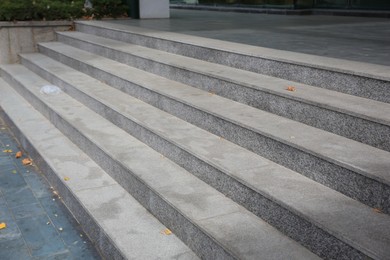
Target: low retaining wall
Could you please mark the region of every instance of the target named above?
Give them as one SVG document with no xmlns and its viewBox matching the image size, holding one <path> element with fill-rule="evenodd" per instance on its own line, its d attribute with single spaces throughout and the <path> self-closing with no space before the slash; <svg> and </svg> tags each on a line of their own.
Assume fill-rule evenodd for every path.
<svg viewBox="0 0 390 260">
<path fill-rule="evenodd" d="M 16 63 L 19 59 L 17 53 L 37 52 L 37 43 L 42 42 L 52 41 L 56 39 L 55 31 L 62 31 L 69 30 L 74 22 L 68 21 L 25 21 L 21 22 L 0 22 L 0 64 Z"/>
</svg>

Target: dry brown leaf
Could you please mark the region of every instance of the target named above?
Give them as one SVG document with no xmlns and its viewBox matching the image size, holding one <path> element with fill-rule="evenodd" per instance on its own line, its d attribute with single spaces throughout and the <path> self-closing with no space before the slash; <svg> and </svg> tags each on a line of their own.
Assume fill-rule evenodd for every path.
<svg viewBox="0 0 390 260">
<path fill-rule="evenodd" d="M 377 213 L 383 213 L 381 209 L 377 208 L 374 208 L 373 211 Z"/>
<path fill-rule="evenodd" d="M 7 227 L 6 223 L 2 222 L 1 224 L 0 222 L 0 230 L 3 229 L 5 229 Z"/>
<path fill-rule="evenodd" d="M 22 157 L 22 153 L 23 152 L 19 151 L 15 154 L 15 158 L 21 158 Z"/>
<path fill-rule="evenodd" d="M 288 85 L 287 90 L 290 91 L 294 92 L 296 89 L 294 86 L 289 86 Z"/>
<path fill-rule="evenodd" d="M 22 164 L 25 165 L 32 165 L 32 160 L 30 158 L 26 158 L 22 160 Z"/>
<path fill-rule="evenodd" d="M 173 232 L 169 229 L 167 228 L 163 230 L 162 229 L 161 233 L 167 235 L 171 235 L 172 233 Z"/>
<path fill-rule="evenodd" d="M 215 95 L 215 92 L 211 91 L 209 93 L 210 96 Z"/>
<path fill-rule="evenodd" d="M 12 150 L 8 149 L 2 151 L 5 153 L 12 153 Z"/>
</svg>

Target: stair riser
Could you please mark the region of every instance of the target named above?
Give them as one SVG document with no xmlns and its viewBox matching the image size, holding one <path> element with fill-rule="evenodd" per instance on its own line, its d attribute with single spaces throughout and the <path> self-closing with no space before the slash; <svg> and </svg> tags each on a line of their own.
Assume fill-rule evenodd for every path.
<svg viewBox="0 0 390 260">
<path fill-rule="evenodd" d="M 309 248 L 315 253 L 320 256 L 328 258 L 357 258 L 362 257 L 360 252 L 306 220 L 297 213 L 290 211 L 283 206 L 277 203 L 248 187 L 192 154 L 188 152 L 161 136 L 155 133 L 143 126 L 131 120 L 95 99 L 78 90 L 71 85 L 63 81 L 54 75 L 43 70 L 26 60 L 22 59 L 24 65 L 42 77 L 64 89 L 67 93 L 110 121 L 125 130 L 130 134 L 162 154 L 235 201 L 297 241 Z"/>
<path fill-rule="evenodd" d="M 287 167 L 325 185 L 341 192 L 370 206 L 375 207 L 382 208 L 384 212 L 390 213 L 390 187 L 384 184 L 352 171 L 312 154 L 308 151 L 301 150 L 270 138 L 266 136 L 220 118 L 185 104 L 144 88 L 133 83 L 117 77 L 113 75 L 52 51 L 41 46 L 40 50 L 47 55 L 65 64 L 111 85 L 141 100 L 206 130 L 233 142 L 277 163 Z"/>
<path fill-rule="evenodd" d="M 390 136 L 386 133 L 390 133 L 390 127 L 386 125 L 325 108 L 297 100 L 292 99 L 270 93 L 257 90 L 207 75 L 172 66 L 114 50 L 72 38 L 59 34 L 57 40 L 73 46 L 140 69 L 149 72 L 211 92 L 216 94 L 296 121 L 298 121 L 360 142 L 361 142 L 390 152 Z"/>
<path fill-rule="evenodd" d="M 98 164 L 102 169 L 108 173 L 127 191 L 161 222 L 170 229 L 200 257 L 210 259 L 233 259 L 235 258 L 199 227 L 184 216 L 166 201 L 151 189 L 141 180 L 125 166 L 112 157 L 77 130 L 77 127 L 68 122 L 27 90 L 18 82 L 14 81 L 10 76 L 2 72 L 1 76 L 11 85 L 42 114 L 65 135 Z"/>
<path fill-rule="evenodd" d="M 390 103 L 390 94 L 388 90 L 390 87 L 390 82 L 384 80 L 349 74 L 333 71 L 280 61 L 234 53 L 167 40 L 155 38 L 128 32 L 124 32 L 107 29 L 76 23 L 76 29 L 79 31 L 113 39 L 144 46 L 199 59 L 267 75 L 273 76 L 306 84 L 325 88 L 349 94 L 372 99 L 384 102 Z"/>
<path fill-rule="evenodd" d="M 11 119 L 0 109 L 0 116 L 12 129 L 12 131 L 21 144 L 24 150 L 28 152 L 29 156 L 33 159 L 34 163 L 45 175 L 51 185 L 61 195 L 61 199 L 72 214 L 77 220 L 83 228 L 83 230 L 88 236 L 98 250 L 101 255 L 107 259 L 125 259 L 122 253 L 117 248 L 114 243 L 107 235 L 98 223 L 94 221 L 93 217 L 90 214 L 82 205 L 79 201 L 63 182 L 30 142 L 17 127 Z"/>
</svg>

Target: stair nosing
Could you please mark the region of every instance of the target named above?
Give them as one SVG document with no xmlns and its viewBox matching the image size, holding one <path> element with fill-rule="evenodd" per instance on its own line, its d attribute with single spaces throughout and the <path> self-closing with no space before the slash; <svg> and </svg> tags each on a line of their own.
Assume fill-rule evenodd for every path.
<svg viewBox="0 0 390 260">
<path fill-rule="evenodd" d="M 124 26 L 102 21 L 95 21 L 91 22 L 87 21 L 77 21 L 76 25 L 78 24 L 115 31 L 143 36 L 158 39 L 162 39 L 168 41 L 182 43 L 209 49 L 221 50 L 228 53 L 235 53 L 241 55 L 250 56 L 269 60 L 280 61 L 291 64 L 306 66 L 319 69 L 332 71 L 338 73 L 346 74 L 386 81 L 390 81 L 390 77 L 375 73 L 375 68 L 388 69 L 388 66 L 372 64 L 363 62 L 351 61 L 308 54 L 298 53 L 255 46 L 213 39 L 190 35 L 184 35 L 177 33 L 166 31 L 159 31 L 143 27 L 129 26 L 128 25 Z M 362 65 L 373 68 L 370 73 L 361 69 L 358 70 L 360 71 L 344 69 L 352 66 L 349 65 Z M 323 64 L 309 63 L 308 60 L 320 60 L 327 61 Z M 199 44 L 199 40 L 208 41 L 208 44 Z M 276 54 L 268 56 L 263 53 L 266 52 L 271 52 Z M 235 47 L 223 49 L 227 44 Z M 286 56 L 291 56 L 292 54 L 295 58 L 288 59 Z M 172 39 L 171 37 L 179 37 L 179 39 Z M 252 51 L 242 51 L 249 48 Z M 328 64 L 326 64 L 331 62 L 332 66 Z M 345 65 L 337 65 L 339 64 L 347 64 Z M 336 65 L 338 69 L 334 69 Z"/>
<path fill-rule="evenodd" d="M 295 208 L 287 203 L 287 204 L 281 200 L 271 196 L 270 192 L 263 191 L 257 187 L 252 185 L 249 180 L 245 180 L 235 175 L 226 168 L 224 168 L 210 160 L 207 159 L 207 158 L 190 151 L 187 147 L 183 146 L 175 140 L 169 139 L 165 134 L 160 134 L 150 127 L 145 123 L 138 119 L 134 120 L 134 116 L 129 115 L 128 110 L 120 111 L 119 108 L 114 105 L 110 107 L 110 103 L 108 101 L 104 101 L 97 96 L 91 96 L 92 92 L 88 93 L 81 89 L 77 87 L 72 87 L 82 92 L 101 103 L 105 106 L 123 115 L 128 118 L 132 121 L 146 129 L 158 135 L 162 138 L 186 151 L 190 153 L 194 156 L 221 170 L 226 174 L 235 179 L 239 182 L 265 197 L 275 202 L 281 206 L 303 218 L 310 222 L 315 224 L 322 229 L 341 240 L 345 239 L 351 244 L 353 244 L 358 247 L 361 247 L 343 234 L 337 231 L 329 229 L 325 224 L 316 220 L 315 216 L 311 216 L 310 214 L 305 214 Z M 55 75 L 49 71 L 41 65 L 35 65 L 49 73 L 54 77 L 61 81 L 66 82 L 65 75 Z M 23 59 L 27 59 L 31 63 L 32 58 L 28 58 L 29 55 L 21 55 Z M 134 98 L 129 96 L 129 100 L 126 104 L 132 103 Z M 120 90 L 112 89 L 111 92 L 120 92 Z M 72 79 L 71 81 L 66 83 L 74 86 L 75 82 L 71 83 Z M 314 185 L 321 185 L 314 182 L 310 180 Z M 61 65 L 65 68 L 64 69 L 68 66 L 65 65 Z M 148 106 L 152 107 L 152 106 L 145 103 L 147 107 Z M 165 112 L 161 112 L 161 114 L 168 114 Z M 85 75 L 86 77 L 93 79 L 89 76 Z M 100 85 L 105 85 L 105 83 L 100 83 Z M 296 173 L 295 172 L 298 177 L 302 176 Z M 330 191 L 330 188 L 325 188 Z M 98 86 L 99 84 L 97 81 L 96 83 Z M 293 172 L 289 170 L 287 171 Z M 157 110 L 156 108 L 153 109 Z"/>
<path fill-rule="evenodd" d="M 388 180 L 382 176 L 375 175 L 375 172 L 368 172 L 350 164 L 338 160 L 306 148 L 292 142 L 292 140 L 282 139 L 271 134 L 257 129 L 250 126 L 242 126 L 260 134 L 264 135 L 291 146 L 330 162 L 368 177 L 390 185 L 390 175 Z M 145 88 L 178 101 L 178 102 L 186 104 L 201 110 L 227 120 L 235 124 L 241 125 L 241 122 L 238 122 L 231 118 L 227 118 L 223 115 L 216 114 L 215 111 L 205 110 L 196 104 L 189 103 L 184 99 L 175 97 L 168 93 L 155 89 L 151 88 L 143 83 L 135 83 Z M 199 91 L 199 93 L 204 93 L 206 92 L 184 84 L 165 79 L 159 76 L 137 69 L 132 68 L 126 65 L 99 56 L 101 59 L 116 65 L 127 69 L 127 71 L 132 70 L 137 71 L 138 74 L 148 75 L 157 79 L 164 80 L 164 82 L 170 82 L 170 84 L 193 89 L 195 91 Z M 388 154 L 388 152 L 342 137 L 327 132 L 316 128 L 316 131 L 324 133 L 328 136 L 338 137 L 341 140 L 348 140 L 348 142 L 357 145 L 362 146 L 372 151 Z M 108 70 L 99 65 L 101 67 L 96 67 L 96 64 L 92 65 L 87 63 L 89 61 L 82 61 L 82 62 L 99 70 L 103 70 L 112 75 L 129 81 L 133 81 L 129 77 L 125 78 L 121 75 L 117 74 L 111 70 Z M 267 112 L 262 112 L 260 113 L 268 114 L 272 117 L 287 121 L 293 121 L 272 114 Z M 62 44 L 61 47 L 62 47 L 83 53 L 87 53 L 87 52 L 73 48 L 73 47 Z M 305 128 L 314 130 L 314 128 L 297 122 L 293 123 Z M 53 48 L 49 46 L 54 43 L 45 43 L 39 45 L 50 49 Z M 239 104 L 241 106 L 254 111 L 261 112 L 244 104 Z M 214 97 L 221 99 L 237 104 L 239 103 L 220 97 Z M 61 53 L 71 59 L 76 59 L 67 54 Z M 99 57 L 97 55 L 89 53 L 88 55 Z"/>
<path fill-rule="evenodd" d="M 125 192 L 125 190 L 110 177 L 74 144 L 71 142 L 42 115 L 37 111 L 31 111 L 32 107 L 14 90 L 9 86 L 5 85 L 4 81 L 0 77 L 0 84 L 9 89 L 7 93 L 11 93 L 18 100 L 17 105 L 1 103 L 7 107 L 3 112 L 6 112 L 9 119 L 26 141 L 21 143 L 29 143 L 28 148 L 29 152 L 36 154 L 37 158 L 33 158 L 38 162 L 39 166 L 50 169 L 50 173 L 45 171 L 46 174 L 56 179 L 55 183 L 50 183 L 55 187 L 57 185 L 60 191 L 67 190 L 67 194 L 71 194 L 72 198 L 66 198 L 62 192 L 58 194 L 63 197 L 65 202 L 74 201 L 78 201 L 82 209 L 86 211 L 93 221 L 111 242 L 114 247 L 118 250 L 123 257 L 131 257 L 131 255 L 123 246 L 117 245 L 114 241 L 113 237 L 116 233 L 112 232 L 108 227 L 101 226 L 104 222 L 102 218 L 93 214 L 94 210 L 86 202 L 85 198 L 80 198 L 80 194 L 88 192 L 92 190 L 116 187 L 118 192 Z M 82 163 L 94 167 L 94 172 L 99 171 L 103 174 L 102 176 L 111 182 L 105 184 L 93 185 L 84 181 L 84 186 L 87 184 L 87 187 L 81 187 L 77 177 L 81 175 L 81 171 L 75 175 L 71 174 L 65 169 L 56 166 L 56 160 L 62 162 L 62 159 L 54 159 L 52 158 L 64 156 L 63 152 L 67 153 L 66 157 L 71 154 L 67 149 L 63 149 L 59 156 L 57 153 L 50 152 L 43 147 L 49 145 L 45 143 L 41 144 L 39 139 L 35 138 L 31 132 L 31 122 L 27 122 L 19 117 L 15 118 L 18 112 L 14 112 L 21 107 L 29 113 L 24 113 L 25 117 L 32 121 L 31 118 L 35 119 L 33 123 L 35 125 L 39 124 L 40 128 L 49 129 L 51 135 L 57 139 L 61 139 L 58 144 L 69 147 L 72 152 L 77 151 L 78 156 L 83 157 Z M 146 212 L 144 208 L 129 195 L 124 195 L 131 197 L 126 197 L 126 204 L 133 205 Z M 64 181 L 64 176 L 71 176 L 70 180 Z M 108 257 L 107 252 L 101 248 L 99 243 L 100 250 Z M 162 229 L 165 227 L 155 219 L 153 223 L 159 223 Z M 183 244 L 176 237 L 178 243 Z M 131 217 L 127 212 L 127 218 Z M 187 251 L 180 250 L 182 253 Z M 87 222 L 84 219 L 82 223 Z M 147 219 L 151 217 L 145 216 Z M 46 135 L 48 133 L 45 129 Z M 8 114 L 11 112 L 13 115 Z M 35 120 L 39 121 L 36 123 Z"/>
<path fill-rule="evenodd" d="M 128 46 L 135 46 L 138 48 L 152 51 L 158 53 L 165 53 L 169 55 L 180 57 L 180 59 L 198 63 L 211 64 L 211 62 L 199 60 L 194 58 L 182 56 L 158 50 L 119 41 L 79 32 L 57 32 L 58 35 L 64 36 L 76 40 L 99 46 L 106 49 L 110 49 L 114 51 L 123 53 L 128 55 L 140 57 L 142 59 L 150 60 L 156 63 L 186 71 L 192 72 L 235 84 L 258 91 L 267 93 L 281 97 L 290 99 L 310 105 L 317 106 L 324 109 L 346 114 L 350 116 L 359 118 L 388 126 L 390 126 L 390 118 L 384 117 L 379 118 L 374 116 L 376 112 L 372 112 L 368 114 L 364 111 L 358 112 L 336 104 L 332 104 L 319 101 L 321 100 L 311 100 L 306 96 L 297 96 L 297 92 L 274 90 L 272 88 L 258 84 L 248 82 L 244 82 L 239 80 L 214 73 L 200 70 L 187 65 L 168 62 L 163 59 L 152 58 L 142 54 L 138 54 L 127 51 L 122 48 L 112 47 L 103 43 L 99 43 L 83 38 L 81 39 L 77 37 L 79 34 L 107 41 L 126 44 Z M 313 93 L 317 91 L 325 93 L 333 93 L 337 96 L 340 96 L 351 99 L 352 95 L 327 89 L 316 87 L 301 83 L 291 81 L 257 73 L 243 70 L 219 64 L 213 64 L 213 66 L 218 67 L 225 68 L 232 71 L 236 71 L 242 73 L 247 73 L 252 76 L 266 79 L 279 80 L 283 82 L 285 87 L 292 85 L 297 86 L 298 92 L 302 87 L 305 89 L 309 88 Z M 375 105 L 387 107 L 390 112 L 390 104 L 357 96 L 352 97 L 357 101 L 354 103 L 365 102 L 367 106 Z M 340 98 L 340 104 L 342 101 Z"/>
<path fill-rule="evenodd" d="M 238 207 L 236 208 L 241 210 L 237 211 L 236 209 L 232 214 L 234 213 L 244 212 L 241 214 L 247 214 L 248 216 L 252 216 L 252 213 L 244 213 L 248 211 L 245 210 L 240 208 L 242 207 L 240 206 L 239 206 L 234 203 L 231 205 L 236 205 L 233 207 Z M 296 246 L 298 246 L 297 249 L 300 248 L 302 248 L 299 250 L 304 250 L 300 252 L 306 252 L 310 255 L 312 254 L 308 252 L 308 251 L 301 246 L 291 240 L 292 239 L 286 238 L 289 243 L 291 243 Z M 272 228 L 269 226 L 272 230 L 275 230 L 275 235 L 278 234 L 284 236 L 278 231 L 272 227 Z M 226 249 L 226 248 L 222 242 L 222 245 L 220 240 L 218 243 L 225 251 Z M 109 122 L 102 118 L 101 117 L 102 122 L 104 122 L 111 126 L 113 124 L 111 123 L 107 123 Z M 265 222 L 261 220 L 261 222 L 256 216 L 256 218 L 255 222 L 258 223 L 265 223 Z M 107 148 L 100 147 L 104 153 L 108 152 L 106 149 L 108 148 L 106 147 Z M 123 132 L 124 134 L 124 131 L 120 129 L 113 126 L 116 130 L 117 128 L 117 132 Z M 123 167 L 126 167 L 127 169 L 131 169 L 126 166 L 126 163 L 121 162 L 122 165 L 123 163 Z M 113 157 L 112 158 L 113 160 L 117 160 L 117 158 Z M 58 113 L 58 111 L 53 110 L 54 113 Z M 189 213 L 187 213 L 181 212 L 183 213 L 180 213 L 185 215 Z M 234 257 L 234 253 L 230 250 L 229 251 L 231 254 L 232 252 Z M 86 138 L 89 138 L 88 135 L 85 135 Z M 99 144 L 97 143 L 94 144 L 97 145 L 99 148 Z M 197 224 L 198 220 L 197 222 L 193 222 L 193 224 Z M 204 233 L 207 234 L 212 238 L 209 233 Z M 202 229 L 205 230 L 205 229 L 204 225 Z M 145 148 L 146 149 L 150 149 L 151 151 L 151 148 Z M 203 182 L 199 181 L 199 184 Z M 216 192 L 216 194 L 219 194 L 219 192 Z M 72 125 L 73 124 L 69 122 L 69 124 L 70 124 Z M 250 218 L 255 218 L 254 216 Z M 86 108 L 86 110 L 90 110 L 88 109 Z M 157 190 L 154 192 L 158 192 Z M 95 112 L 90 111 L 93 113 Z M 96 116 L 99 117 L 100 119 L 100 116 Z M 35 97 L 38 98 L 38 96 Z M 91 113 L 90 117 L 92 115 Z M 129 138 L 131 138 L 130 137 L 126 137 Z M 113 156 L 113 155 L 114 154 L 110 155 Z M 115 136 L 117 135 L 112 135 Z M 173 166 L 176 167 L 178 166 Z M 27 89 L 26 91 L 28 91 Z M 33 95 L 35 95 L 34 93 Z M 42 100 L 41 102 L 43 102 Z M 48 105 L 47 103 L 46 105 Z M 52 107 L 51 109 L 53 109 Z M 60 115 L 59 113 L 58 115 Z M 77 131 L 79 131 L 78 129 Z M 127 132 L 126 135 L 127 136 Z M 144 146 L 146 147 L 146 145 Z M 155 151 L 154 153 L 156 153 Z M 190 174 L 189 172 L 188 174 Z M 193 178 L 195 178 L 194 176 Z M 206 185 L 205 183 L 204 185 Z M 112 154 L 112 151 L 111 152 Z"/>
</svg>

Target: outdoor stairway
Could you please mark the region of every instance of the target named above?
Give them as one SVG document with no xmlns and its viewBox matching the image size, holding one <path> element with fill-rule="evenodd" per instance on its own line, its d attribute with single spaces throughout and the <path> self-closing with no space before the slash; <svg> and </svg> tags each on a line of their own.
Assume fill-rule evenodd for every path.
<svg viewBox="0 0 390 260">
<path fill-rule="evenodd" d="M 390 259 L 390 68 L 386 67 L 268 49 L 190 36 L 94 21 L 76 23 L 76 32 L 58 32 L 58 42 L 39 44 L 40 53 L 20 54 L 21 64 L 0 65 L 0 102 L 2 117 L 13 126 L 22 144 L 45 173 L 104 257 L 111 259 L 131 258 L 140 259 L 250 259 Z M 41 87 L 50 84 L 59 86 L 63 92 L 51 94 L 42 94 Z M 163 234 L 167 227 L 173 231 L 172 235 Z M 292 85 L 296 91 L 286 91 Z"/>
</svg>

